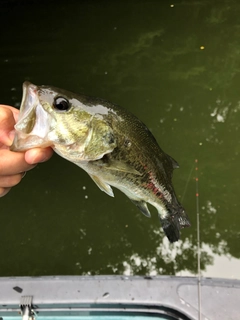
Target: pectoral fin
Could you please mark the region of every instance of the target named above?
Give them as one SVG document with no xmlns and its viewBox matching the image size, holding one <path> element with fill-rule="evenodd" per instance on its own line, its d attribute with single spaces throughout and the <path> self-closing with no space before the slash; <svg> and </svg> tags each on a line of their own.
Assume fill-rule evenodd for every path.
<svg viewBox="0 0 240 320">
<path fill-rule="evenodd" d="M 134 168 L 128 164 L 117 160 L 110 160 L 104 168 L 110 170 L 114 170 L 123 172 L 127 173 L 131 173 L 137 175 L 141 175 L 141 173 Z"/>
<path fill-rule="evenodd" d="M 96 184 L 100 189 L 101 190 L 108 194 L 109 196 L 114 197 L 114 194 L 112 189 L 109 184 L 107 184 L 99 178 L 97 176 L 91 175 L 90 176 Z"/>
<path fill-rule="evenodd" d="M 139 201 L 133 200 L 131 198 L 131 200 L 140 210 L 146 217 L 150 218 L 151 216 L 151 215 L 147 206 L 147 203 L 143 201 Z"/>
</svg>

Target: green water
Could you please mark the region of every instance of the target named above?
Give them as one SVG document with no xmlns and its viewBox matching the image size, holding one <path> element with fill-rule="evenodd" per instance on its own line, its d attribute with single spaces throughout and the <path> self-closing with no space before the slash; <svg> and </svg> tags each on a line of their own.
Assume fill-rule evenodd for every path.
<svg viewBox="0 0 240 320">
<path fill-rule="evenodd" d="M 240 278 L 240 215 L 239 211 L 240 99 L 240 3 L 236 1 L 197 1 L 193 0 L 177 1 L 99 1 L 0 1 L 0 13 L 1 23 L 0 40 L 1 102 L 19 107 L 22 93 L 22 82 L 27 79 L 36 84 L 49 84 L 73 91 L 104 98 L 121 105 L 139 117 L 150 129 L 163 149 L 179 162 L 181 169 L 175 170 L 173 182 L 178 196 L 188 213 L 193 227 L 182 231 L 181 241 L 170 246 L 161 230 L 155 209 L 151 208 L 152 218 L 148 219 L 122 194 L 116 190 L 114 199 L 109 197 L 98 189 L 88 175 L 79 168 L 56 155 L 48 162 L 40 165 L 26 175 L 22 182 L 0 201 L 0 276 L 47 275 L 119 274 L 132 275 L 150 274 L 193 275 L 197 273 L 197 251 L 195 159 L 198 159 L 200 227 L 201 247 L 201 266 L 203 275 Z"/>
</svg>

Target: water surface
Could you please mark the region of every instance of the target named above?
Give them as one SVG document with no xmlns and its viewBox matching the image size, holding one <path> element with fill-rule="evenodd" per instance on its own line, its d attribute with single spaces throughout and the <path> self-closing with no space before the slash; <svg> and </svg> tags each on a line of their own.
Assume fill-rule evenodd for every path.
<svg viewBox="0 0 240 320">
<path fill-rule="evenodd" d="M 203 275 L 230 278 L 240 278 L 240 262 L 239 165 L 240 143 L 239 135 L 240 121 L 240 44 L 239 40 L 240 24 L 240 3 L 236 1 L 151 1 L 91 1 L 42 1 L 0 1 L 1 34 L 0 39 L 1 102 L 19 107 L 22 93 L 22 82 L 28 80 L 36 84 L 49 84 L 69 90 L 107 99 L 124 107 L 139 117 L 150 129 L 163 149 L 179 162 L 181 169 L 175 170 L 173 182 L 178 196 L 190 216 L 192 227 L 182 231 L 181 241 L 171 246 L 161 230 L 155 209 L 151 208 L 152 218 L 147 220 L 123 194 L 115 189 L 115 198 L 111 198 L 99 190 L 84 171 L 56 155 L 48 162 L 40 165 L 26 175 L 22 182 L 0 201 L 1 236 L 0 255 L 0 276 L 47 275 L 119 274 L 134 275 L 150 274 L 195 275 L 197 271 L 196 184 L 196 159 L 198 159 L 200 229 L 201 245 L 201 267 Z"/>
</svg>

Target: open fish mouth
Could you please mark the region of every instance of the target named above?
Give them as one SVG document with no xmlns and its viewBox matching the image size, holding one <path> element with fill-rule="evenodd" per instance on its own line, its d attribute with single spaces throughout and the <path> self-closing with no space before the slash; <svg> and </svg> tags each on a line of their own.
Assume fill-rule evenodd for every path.
<svg viewBox="0 0 240 320">
<path fill-rule="evenodd" d="M 50 116 L 44 109 L 39 99 L 37 86 L 34 85 L 28 82 L 23 82 L 23 94 L 20 109 L 19 118 L 17 123 L 15 126 L 15 135 L 13 143 L 9 150 L 14 151 L 24 151 L 31 148 L 38 147 L 46 147 L 52 145 L 47 136 L 50 130 Z"/>
</svg>

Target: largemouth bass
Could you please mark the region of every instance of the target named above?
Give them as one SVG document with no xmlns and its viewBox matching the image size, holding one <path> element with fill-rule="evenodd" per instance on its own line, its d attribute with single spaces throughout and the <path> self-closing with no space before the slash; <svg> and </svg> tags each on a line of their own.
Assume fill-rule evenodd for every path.
<svg viewBox="0 0 240 320">
<path fill-rule="evenodd" d="M 25 81 L 23 85 L 23 94 L 18 121 L 15 126 L 15 137 L 11 147 L 12 151 L 24 151 L 34 147 L 43 147 L 50 146 L 61 156 L 77 165 L 86 171 L 99 188 L 110 196 L 114 196 L 111 186 L 118 188 L 138 207 L 145 216 L 150 217 L 150 213 L 147 204 L 150 204 L 156 208 L 164 231 L 170 242 L 174 242 L 180 239 L 180 229 L 191 225 L 185 211 L 177 199 L 172 184 L 172 177 L 173 169 L 178 167 L 177 162 L 162 150 L 149 130 L 139 119 L 124 109 L 107 101 L 76 94 L 55 87 L 37 86 Z"/>
</svg>

